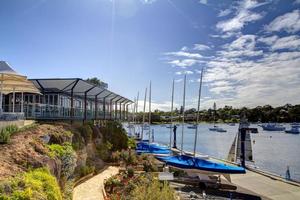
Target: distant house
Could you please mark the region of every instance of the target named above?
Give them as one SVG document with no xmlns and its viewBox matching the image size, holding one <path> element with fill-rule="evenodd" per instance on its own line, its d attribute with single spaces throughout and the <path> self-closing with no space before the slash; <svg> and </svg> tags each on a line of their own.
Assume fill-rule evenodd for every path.
<svg viewBox="0 0 300 200">
<path fill-rule="evenodd" d="M 0 61 L 0 112 L 1 120 L 34 119 L 64 119 L 68 120 L 107 119 L 124 119 L 127 117 L 128 109 L 128 105 L 132 103 L 132 101 L 107 89 L 107 85 L 106 83 L 99 86 L 91 84 L 80 78 L 58 78 L 36 79 L 30 79 L 28 80 L 26 76 L 21 75 L 14 71 L 8 63 L 4 61 Z"/>
</svg>

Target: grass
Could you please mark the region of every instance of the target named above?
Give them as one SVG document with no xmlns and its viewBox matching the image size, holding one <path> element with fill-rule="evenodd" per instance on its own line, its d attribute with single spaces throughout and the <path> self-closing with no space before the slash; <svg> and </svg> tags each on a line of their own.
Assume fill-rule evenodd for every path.
<svg viewBox="0 0 300 200">
<path fill-rule="evenodd" d="M 5 144 L 9 143 L 11 137 L 14 133 L 18 132 L 18 127 L 15 125 L 10 125 L 4 128 L 0 131 L 0 144 Z"/>
</svg>

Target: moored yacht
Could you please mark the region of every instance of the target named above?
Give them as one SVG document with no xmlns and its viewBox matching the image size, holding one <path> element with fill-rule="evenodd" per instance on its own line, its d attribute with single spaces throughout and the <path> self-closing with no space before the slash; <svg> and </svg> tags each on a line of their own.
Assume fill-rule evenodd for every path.
<svg viewBox="0 0 300 200">
<path fill-rule="evenodd" d="M 269 131 L 284 131 L 285 129 L 286 128 L 282 125 L 274 123 L 269 123 L 267 124 L 262 125 L 260 126 L 264 129 L 262 130 Z"/>
<path fill-rule="evenodd" d="M 291 126 L 293 127 L 289 130 L 285 130 L 285 133 L 294 134 L 299 134 L 300 132 L 299 127 L 295 126 Z"/>
</svg>

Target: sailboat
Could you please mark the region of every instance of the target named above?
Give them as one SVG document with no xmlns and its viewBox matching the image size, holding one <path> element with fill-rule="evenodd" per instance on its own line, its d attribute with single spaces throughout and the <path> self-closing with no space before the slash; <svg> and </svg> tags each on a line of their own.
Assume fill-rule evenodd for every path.
<svg viewBox="0 0 300 200">
<path fill-rule="evenodd" d="M 229 174 L 240 174 L 246 172 L 244 168 L 215 161 L 206 157 L 200 157 L 196 155 L 196 151 L 198 132 L 198 125 L 195 130 L 194 148 L 193 155 L 184 154 L 183 149 L 183 135 L 184 129 L 183 131 L 184 126 L 182 126 L 182 132 L 181 150 L 180 155 L 171 156 L 167 157 L 155 157 L 159 160 L 174 168 L 178 168 L 187 172 L 191 176 L 197 176 L 201 180 L 206 181 L 212 181 L 210 175 L 222 175 L 230 181 L 230 177 Z M 200 102 L 202 83 L 203 73 L 203 69 L 202 67 L 199 89 L 198 103 L 197 118 L 197 125 L 199 121 Z M 185 74 L 184 81 L 183 104 L 183 118 L 182 125 L 184 124 L 184 114 L 185 100 L 186 80 L 186 76 Z"/>
<path fill-rule="evenodd" d="M 215 121 L 216 113 L 216 104 L 215 101 L 213 106 L 214 110 L 214 126 L 208 129 L 211 131 L 220 132 L 228 132 L 226 130 L 222 128 L 215 125 L 215 123 L 216 119 Z"/>
<path fill-rule="evenodd" d="M 136 153 L 139 154 L 151 154 L 163 156 L 172 154 L 171 153 L 171 151 L 168 147 L 160 145 L 156 143 L 151 142 L 150 136 L 151 137 L 150 131 L 151 117 L 151 82 L 150 80 L 149 95 L 149 120 L 148 124 L 149 128 L 149 136 L 148 140 L 143 140 L 138 143 L 137 142 Z M 145 125 L 145 109 L 146 105 L 147 89 L 146 90 L 144 104 L 143 124 L 143 128 L 145 128 L 144 123 Z M 147 130 L 146 128 L 145 130 Z"/>
</svg>

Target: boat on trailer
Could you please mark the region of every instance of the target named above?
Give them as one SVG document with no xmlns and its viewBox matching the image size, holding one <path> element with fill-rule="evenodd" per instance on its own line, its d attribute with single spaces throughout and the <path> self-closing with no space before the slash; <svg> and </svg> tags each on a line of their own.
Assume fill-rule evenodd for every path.
<svg viewBox="0 0 300 200">
<path fill-rule="evenodd" d="M 184 155 L 174 155 L 176 156 L 165 157 L 161 157 L 157 156 L 156 158 L 161 161 L 165 162 L 166 164 L 176 168 L 182 169 L 187 172 L 191 174 L 196 174 L 200 173 L 209 174 L 242 174 L 246 173 L 245 169 L 242 167 L 236 166 L 214 161 L 209 159 L 193 157 L 194 156 Z"/>
</svg>

